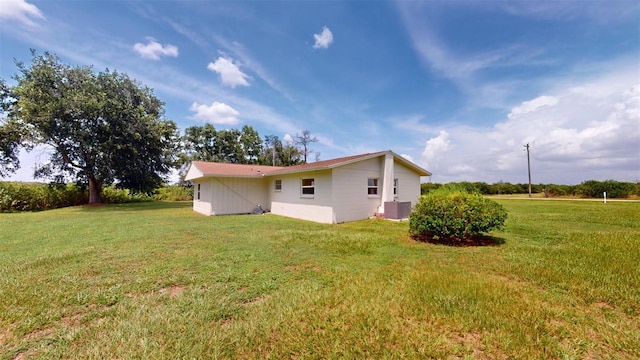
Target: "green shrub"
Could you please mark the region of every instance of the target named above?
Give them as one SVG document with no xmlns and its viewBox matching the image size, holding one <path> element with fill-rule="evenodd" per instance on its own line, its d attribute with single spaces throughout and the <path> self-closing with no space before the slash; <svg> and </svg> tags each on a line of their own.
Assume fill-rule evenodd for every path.
<svg viewBox="0 0 640 360">
<path fill-rule="evenodd" d="M 547 184 L 543 189 L 543 192 L 545 197 L 553 197 L 570 195 L 570 187 L 566 185 Z"/>
<path fill-rule="evenodd" d="M 169 185 L 161 187 L 157 190 L 156 194 L 152 197 L 157 200 L 170 201 L 189 201 L 193 200 L 193 188 L 184 186 L 176 185 Z"/>
<path fill-rule="evenodd" d="M 633 183 L 625 182 L 621 182 L 614 180 L 599 181 L 595 180 L 590 180 L 583 182 L 578 186 L 580 195 L 589 198 L 604 198 L 604 192 L 606 192 L 608 198 L 627 198 L 633 194 L 635 186 Z"/>
<path fill-rule="evenodd" d="M 410 234 L 415 237 L 439 241 L 458 242 L 463 242 L 483 233 L 502 228 L 507 216 L 507 212 L 503 206 L 492 200 L 485 198 L 480 193 L 470 193 L 455 189 L 451 190 L 444 188 L 423 196 L 414 208 L 410 218 Z"/>
<path fill-rule="evenodd" d="M 63 207 L 79 205 L 87 202 L 87 193 L 74 184 L 54 184 L 32 183 L 10 182 L 0 182 L 0 212 L 27 211 L 36 211 Z"/>
<path fill-rule="evenodd" d="M 134 193 L 127 189 L 123 189 L 112 186 L 107 186 L 102 189 L 101 202 L 105 204 L 118 204 L 140 202 L 153 200 L 149 195 L 142 193 Z"/>
<path fill-rule="evenodd" d="M 62 184 L 54 183 L 50 184 L 38 183 L 8 182 L 0 182 L 0 212 L 33 211 L 37 211 L 72 206 L 82 205 L 88 203 L 88 194 L 85 187 L 75 184 Z M 149 195 L 138 193 L 133 193 L 126 189 L 119 189 L 113 186 L 107 186 L 102 189 L 101 201 L 106 204 L 116 204 L 147 201 L 154 200 Z"/>
<path fill-rule="evenodd" d="M 442 185 L 443 184 L 427 182 L 429 183 L 421 183 L 421 194 L 423 195 L 427 194 L 432 191 L 434 191 L 441 187 Z"/>
</svg>

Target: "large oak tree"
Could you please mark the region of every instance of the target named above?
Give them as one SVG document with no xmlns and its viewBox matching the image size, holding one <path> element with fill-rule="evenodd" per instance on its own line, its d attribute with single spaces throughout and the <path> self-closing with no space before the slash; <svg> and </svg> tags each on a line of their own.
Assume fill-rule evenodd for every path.
<svg viewBox="0 0 640 360">
<path fill-rule="evenodd" d="M 40 55 L 33 51 L 30 67 L 17 62 L 19 73 L 14 77 L 17 83 L 8 91 L 13 101 L 5 101 L 7 118 L 0 127 L 0 132 L 11 130 L 11 134 L 20 134 L 20 144 L 25 147 L 44 144 L 52 149 L 49 162 L 36 168 L 35 177 L 64 179 L 73 178 L 89 185 L 89 203 L 99 203 L 103 185 L 112 184 L 138 192 L 149 192 L 163 184 L 163 176 L 170 171 L 174 161 L 176 141 L 179 135 L 174 122 L 163 119 L 163 103 L 153 94 L 152 90 L 136 82 L 125 74 L 107 70 L 97 73 L 90 67 L 71 66 L 60 62 L 56 56 L 46 53 Z"/>
<path fill-rule="evenodd" d="M 20 147 L 23 132 L 17 124 L 9 118 L 2 116 L 0 119 L 0 177 L 8 175 L 16 171 L 19 166 L 19 161 L 18 154 Z M 12 95 L 12 89 L 0 78 L 0 114 L 8 114 L 10 110 L 15 103 L 15 99 Z"/>
</svg>

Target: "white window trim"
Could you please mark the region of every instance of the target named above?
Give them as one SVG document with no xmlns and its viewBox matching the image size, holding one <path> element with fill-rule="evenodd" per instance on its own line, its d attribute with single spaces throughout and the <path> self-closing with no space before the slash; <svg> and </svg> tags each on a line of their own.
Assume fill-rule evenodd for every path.
<svg viewBox="0 0 640 360">
<path fill-rule="evenodd" d="M 301 178 L 300 183 L 300 197 L 303 198 L 314 198 L 315 196 L 315 178 Z M 304 189 L 313 189 L 313 194 L 305 194 L 303 193 Z M 308 186 L 310 185 L 304 186 L 303 184 L 304 180 L 311 180 L 312 185 Z"/>
<path fill-rule="evenodd" d="M 282 181 L 281 179 L 277 179 L 275 180 L 274 181 L 274 192 L 281 192 L 282 190 Z M 278 187 L 278 182 L 280 186 Z"/>
<path fill-rule="evenodd" d="M 197 200 L 201 200 L 201 185 L 199 182 L 197 185 Z"/>
<path fill-rule="evenodd" d="M 379 198 L 381 197 L 380 190 L 380 179 L 378 178 L 368 178 L 367 181 L 367 196 L 370 198 Z M 374 188 L 376 189 L 376 193 L 375 194 L 371 194 L 369 193 L 369 189 L 373 189 Z M 369 183 L 370 180 L 375 180 L 375 186 L 370 186 Z"/>
<path fill-rule="evenodd" d="M 394 198 L 398 198 L 399 196 L 399 182 L 398 178 L 395 178 L 394 181 L 393 192 Z"/>
</svg>

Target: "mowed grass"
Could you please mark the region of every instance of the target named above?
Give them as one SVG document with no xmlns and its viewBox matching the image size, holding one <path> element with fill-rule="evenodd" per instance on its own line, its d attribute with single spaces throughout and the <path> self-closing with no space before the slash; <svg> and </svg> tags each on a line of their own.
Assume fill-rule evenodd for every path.
<svg viewBox="0 0 640 360">
<path fill-rule="evenodd" d="M 408 223 L 372 220 L 336 225 L 323 225 L 271 215 L 205 217 L 192 212 L 190 203 L 159 202 L 97 207 L 77 207 L 34 213 L 0 214 L 0 356 L 4 359 L 54 358 L 111 359 L 316 358 L 435 358 L 466 359 L 550 358 L 636 359 L 640 357 L 640 203 L 608 203 L 556 201 L 499 200 L 510 211 L 505 230 L 493 233 L 498 245 L 481 247 L 452 247 L 415 242 L 408 235 Z"/>
</svg>

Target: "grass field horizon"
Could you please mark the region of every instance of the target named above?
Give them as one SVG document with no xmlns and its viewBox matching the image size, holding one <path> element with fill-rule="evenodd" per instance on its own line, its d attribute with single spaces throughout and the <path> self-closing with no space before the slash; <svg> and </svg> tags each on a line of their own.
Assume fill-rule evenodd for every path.
<svg viewBox="0 0 640 360">
<path fill-rule="evenodd" d="M 192 212 L 190 202 L 154 202 L 94 207 L 81 206 L 33 213 L 0 214 L 0 359 L 58 358 L 444 358 L 459 359 L 492 358 L 598 358 L 639 359 L 640 355 L 640 204 L 631 202 L 539 201 L 497 199 L 510 213 L 504 230 L 489 234 L 501 240 L 497 246 L 453 247 L 417 242 L 409 237 L 407 222 L 370 220 L 329 226 L 271 215 L 205 217 Z"/>
</svg>

